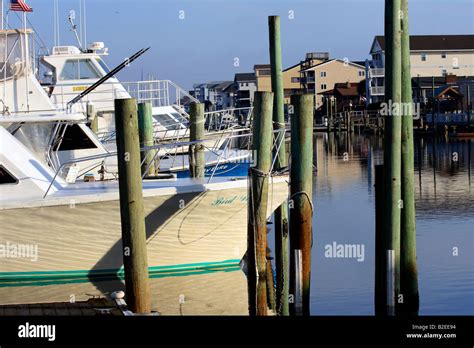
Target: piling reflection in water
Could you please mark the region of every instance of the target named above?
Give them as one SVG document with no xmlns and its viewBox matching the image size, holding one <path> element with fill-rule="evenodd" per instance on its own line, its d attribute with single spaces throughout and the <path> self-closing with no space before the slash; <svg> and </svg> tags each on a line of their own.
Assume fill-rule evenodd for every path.
<svg viewBox="0 0 474 348">
<path fill-rule="evenodd" d="M 313 190 L 315 209 L 313 224 L 318 232 L 314 239 L 312 263 L 311 308 L 312 315 L 373 315 L 374 281 L 374 195 L 375 165 L 383 163 L 382 137 L 354 134 L 325 134 L 317 134 L 318 170 L 314 177 Z M 471 173 L 474 161 L 472 140 L 438 139 L 435 143 L 431 138 L 415 139 L 415 194 L 417 213 L 417 245 L 420 300 L 420 315 L 433 314 L 474 314 L 473 294 L 474 290 L 474 256 L 472 252 L 474 216 L 474 195 L 471 188 Z M 364 246 L 365 254 L 364 260 L 360 262 L 350 255 L 339 257 L 325 257 L 325 247 L 334 243 L 338 245 Z"/>
</svg>

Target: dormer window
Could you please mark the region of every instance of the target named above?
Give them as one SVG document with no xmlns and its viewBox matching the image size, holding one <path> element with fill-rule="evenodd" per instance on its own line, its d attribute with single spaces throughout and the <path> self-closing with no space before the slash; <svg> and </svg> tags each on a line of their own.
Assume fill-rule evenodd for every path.
<svg viewBox="0 0 474 348">
<path fill-rule="evenodd" d="M 60 80 L 64 81 L 69 80 L 77 80 L 98 79 L 100 76 L 92 63 L 89 59 L 76 59 L 72 60 L 67 60 L 64 66 L 60 76 Z"/>
<path fill-rule="evenodd" d="M 0 185 L 5 184 L 14 184 L 18 183 L 18 180 L 2 165 L 0 165 Z"/>
</svg>

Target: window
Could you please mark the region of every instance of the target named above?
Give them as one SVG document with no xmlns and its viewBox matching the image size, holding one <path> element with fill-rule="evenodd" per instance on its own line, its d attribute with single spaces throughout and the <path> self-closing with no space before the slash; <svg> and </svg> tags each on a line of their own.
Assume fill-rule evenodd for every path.
<svg viewBox="0 0 474 348">
<path fill-rule="evenodd" d="M 189 124 L 188 123 L 188 121 L 184 116 L 183 117 L 180 113 L 176 112 L 171 112 L 171 116 L 175 118 L 178 121 L 185 125 Z"/>
<path fill-rule="evenodd" d="M 98 73 L 89 59 L 78 59 L 76 60 L 70 60 L 66 61 L 60 76 L 60 80 L 68 80 L 89 79 L 96 79 L 100 77 Z"/>
<path fill-rule="evenodd" d="M 441 72 L 442 77 L 443 76 L 446 76 L 447 74 L 447 70 L 443 69 Z"/>
<path fill-rule="evenodd" d="M 326 77 L 327 75 L 328 74 L 324 71 L 321 71 L 320 73 L 320 77 Z"/>
<path fill-rule="evenodd" d="M 58 151 L 75 150 L 97 148 L 97 147 L 93 142 L 84 132 L 77 123 L 72 125 L 67 126 L 64 135 L 63 139 L 58 150 Z"/>
<path fill-rule="evenodd" d="M 181 123 L 171 117 L 167 114 L 157 114 L 153 115 L 154 119 L 162 126 L 168 130 L 177 130 L 181 129 Z"/>
<path fill-rule="evenodd" d="M 425 53 L 422 53 L 421 56 L 421 61 L 426 61 L 427 59 L 427 57 Z"/>
<path fill-rule="evenodd" d="M 298 77 L 292 77 L 291 80 L 292 83 L 299 83 L 300 82 L 300 78 Z"/>
<path fill-rule="evenodd" d="M 447 56 L 445 52 L 444 51 L 441 55 L 442 60 L 443 59 L 446 59 Z"/>
<path fill-rule="evenodd" d="M 111 71 L 110 70 L 103 60 L 99 58 L 96 58 L 96 60 L 99 64 L 106 74 L 107 74 Z"/>
<path fill-rule="evenodd" d="M 267 69 L 263 69 L 265 70 L 260 70 L 259 75 L 262 76 L 267 76 L 271 75 L 271 70 Z"/>
<path fill-rule="evenodd" d="M 325 84 L 321 84 L 321 90 L 325 90 L 327 87 L 327 85 Z"/>
<path fill-rule="evenodd" d="M 14 184 L 18 183 L 18 180 L 9 172 L 1 165 L 0 166 L 0 184 Z"/>
<path fill-rule="evenodd" d="M 359 76 L 361 77 L 365 76 L 365 71 L 359 71 Z"/>
</svg>

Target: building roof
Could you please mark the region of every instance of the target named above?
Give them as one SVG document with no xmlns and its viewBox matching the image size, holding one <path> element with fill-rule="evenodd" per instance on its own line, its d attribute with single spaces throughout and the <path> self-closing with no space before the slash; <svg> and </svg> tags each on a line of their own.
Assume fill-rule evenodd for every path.
<svg viewBox="0 0 474 348">
<path fill-rule="evenodd" d="M 474 50 L 474 35 L 412 35 L 410 38 L 410 49 L 414 51 L 427 51 L 434 50 L 432 51 L 447 50 Z M 384 36 L 375 36 L 374 40 L 378 42 L 382 50 L 385 50 L 385 40 Z"/>
<path fill-rule="evenodd" d="M 237 82 L 256 81 L 254 73 L 237 73 L 236 72 L 234 81 Z"/>
<path fill-rule="evenodd" d="M 456 76 L 453 75 L 449 76 L 440 76 L 434 77 L 434 82 L 435 88 L 441 86 L 452 84 L 457 85 L 459 84 L 474 83 L 474 76 Z M 412 77 L 412 86 L 415 88 L 419 86 L 421 88 L 431 88 L 433 83 L 433 77 Z"/>
<path fill-rule="evenodd" d="M 227 89 L 230 85 L 233 85 L 233 81 L 223 81 L 223 82 L 216 86 L 215 89 L 217 91 L 223 91 Z"/>
<path fill-rule="evenodd" d="M 301 70 L 304 72 L 312 70 L 316 67 L 318 67 L 322 65 L 331 63 L 336 62 L 345 63 L 345 61 L 341 59 L 337 58 L 336 59 L 332 59 L 319 63 L 308 68 L 304 70 Z M 365 62 L 364 65 L 361 65 L 354 62 L 350 62 L 349 60 L 348 64 L 353 65 L 357 66 L 356 67 L 365 69 Z"/>
<path fill-rule="evenodd" d="M 363 90 L 365 87 L 365 80 L 364 80 L 360 82 L 351 82 L 335 83 L 334 88 L 331 90 L 326 91 L 318 93 L 318 94 L 325 95 L 333 95 L 337 94 L 344 97 L 352 97 L 350 96 L 356 97 L 362 94 L 363 94 Z"/>
<path fill-rule="evenodd" d="M 199 83 L 193 84 L 193 88 L 203 88 L 201 87 L 213 88 L 227 81 L 209 81 L 211 82 Z"/>
<path fill-rule="evenodd" d="M 270 69 L 271 67 L 271 65 L 269 64 L 255 64 L 254 66 L 254 70 L 261 69 Z"/>
<path fill-rule="evenodd" d="M 365 66 L 365 61 L 352 61 L 352 63 L 366 67 Z"/>
</svg>

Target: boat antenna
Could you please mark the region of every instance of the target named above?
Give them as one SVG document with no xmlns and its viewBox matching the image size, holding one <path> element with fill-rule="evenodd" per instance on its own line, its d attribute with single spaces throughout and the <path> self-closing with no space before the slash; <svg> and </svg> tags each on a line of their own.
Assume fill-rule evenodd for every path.
<svg viewBox="0 0 474 348">
<path fill-rule="evenodd" d="M 79 47 L 82 52 L 84 52 L 80 38 L 77 31 L 77 26 L 78 25 L 74 24 L 75 16 L 75 11 L 73 10 L 71 10 L 69 14 L 68 19 L 71 25 L 71 31 L 73 31 L 75 35 Z"/>
<path fill-rule="evenodd" d="M 140 50 L 130 57 L 125 59 L 124 61 L 101 78 L 92 85 L 85 90 L 67 103 L 67 107 L 71 109 L 72 105 L 78 102 L 87 95 L 116 74 L 124 68 L 129 66 L 132 62 L 138 58 L 150 49 L 150 47 Z"/>
</svg>

